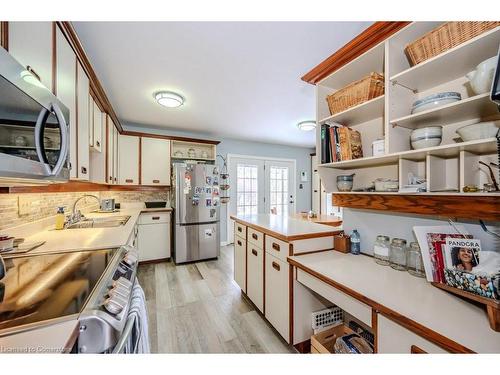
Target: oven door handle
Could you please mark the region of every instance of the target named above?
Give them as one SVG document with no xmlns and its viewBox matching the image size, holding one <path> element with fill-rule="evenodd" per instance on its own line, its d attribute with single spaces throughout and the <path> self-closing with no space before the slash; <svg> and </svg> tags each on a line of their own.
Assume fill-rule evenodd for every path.
<svg viewBox="0 0 500 375">
<path fill-rule="evenodd" d="M 137 318 L 137 315 L 134 311 L 128 318 L 121 336 L 112 352 L 113 354 L 117 354 L 122 353 L 133 331 L 134 326 Z"/>
<path fill-rule="evenodd" d="M 69 145 L 68 127 L 63 114 L 57 103 L 50 103 L 50 109 L 44 108 L 41 111 L 37 119 L 35 127 L 35 147 L 39 160 L 46 165 L 46 171 L 51 176 L 57 176 L 63 168 L 67 158 Z M 60 143 L 61 147 L 59 157 L 53 169 L 45 161 L 46 159 L 43 153 L 42 141 L 42 126 L 47 119 L 50 112 L 54 113 L 57 119 L 59 126 L 61 135 L 61 139 Z"/>
</svg>

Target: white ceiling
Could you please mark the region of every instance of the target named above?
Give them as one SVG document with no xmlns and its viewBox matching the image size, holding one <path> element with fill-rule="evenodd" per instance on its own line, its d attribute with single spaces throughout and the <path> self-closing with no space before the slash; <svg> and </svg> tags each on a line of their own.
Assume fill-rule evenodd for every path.
<svg viewBox="0 0 500 375">
<path fill-rule="evenodd" d="M 122 124 L 140 124 L 148 127 L 199 132 L 224 137 L 302 146 L 314 146 L 314 132 L 301 132 L 295 125 L 301 121 L 315 118 L 314 87 L 301 81 L 300 77 L 367 27 L 370 22 L 74 22 L 75 29 Z M 186 97 L 185 105 L 176 109 L 167 109 L 156 104 L 152 94 L 159 90 L 172 90 Z"/>
</svg>

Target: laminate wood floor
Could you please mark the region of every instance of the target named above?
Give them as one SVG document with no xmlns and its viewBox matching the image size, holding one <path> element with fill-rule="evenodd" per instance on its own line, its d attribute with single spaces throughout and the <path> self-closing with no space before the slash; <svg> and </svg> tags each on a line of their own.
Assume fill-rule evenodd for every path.
<svg viewBox="0 0 500 375">
<path fill-rule="evenodd" d="M 295 349 L 284 341 L 255 310 L 251 304 L 241 295 L 240 289 L 233 279 L 233 245 L 222 247 L 220 257 L 216 260 L 208 261 L 176 266 L 173 262 L 139 265 L 138 279 L 145 292 L 148 310 L 151 353 L 296 353 Z"/>
</svg>

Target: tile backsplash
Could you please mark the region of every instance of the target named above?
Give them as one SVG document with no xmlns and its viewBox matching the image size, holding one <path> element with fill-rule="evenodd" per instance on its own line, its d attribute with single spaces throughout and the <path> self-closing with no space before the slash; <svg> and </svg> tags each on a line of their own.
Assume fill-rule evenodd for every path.
<svg viewBox="0 0 500 375">
<path fill-rule="evenodd" d="M 100 199 L 109 198 L 115 198 L 116 203 L 125 202 L 165 201 L 170 202 L 170 196 L 169 191 L 160 192 L 134 191 L 110 191 L 94 192 L 91 191 L 87 192 L 42 193 L 4 194 L 0 194 L 0 230 L 46 218 L 55 214 L 58 206 L 65 206 L 65 212 L 70 212 L 76 199 L 85 194 L 91 194 L 96 196 Z M 97 201 L 91 197 L 80 201 L 78 205 L 78 209 L 85 213 L 99 208 Z M 23 199 L 27 199 L 30 206 L 28 213 L 24 215 L 19 215 L 18 202 L 20 195 Z"/>
</svg>

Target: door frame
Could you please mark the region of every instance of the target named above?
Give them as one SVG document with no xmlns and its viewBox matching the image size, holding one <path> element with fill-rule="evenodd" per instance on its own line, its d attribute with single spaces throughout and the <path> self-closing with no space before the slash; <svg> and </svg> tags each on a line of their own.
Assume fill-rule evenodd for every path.
<svg viewBox="0 0 500 375">
<path fill-rule="evenodd" d="M 279 161 L 290 162 L 293 164 L 292 171 L 294 178 L 295 183 L 293 185 L 292 190 L 294 198 L 294 206 L 296 210 L 297 197 L 296 193 L 297 187 L 297 163 L 296 159 L 286 158 L 269 157 L 240 154 L 228 153 L 226 156 L 228 171 L 231 170 L 231 160 L 239 158 L 254 159 L 266 161 Z M 233 222 L 231 218 L 230 206 L 228 203 L 226 206 L 226 223 L 227 227 L 226 231 L 227 235 L 227 243 L 229 244 L 233 243 L 234 239 L 233 226 Z M 234 188 L 236 181 L 233 181 L 232 176 L 230 176 L 230 181 Z M 233 191 L 236 192 L 235 187 L 234 190 L 230 191 L 230 195 L 231 199 L 237 199 L 232 195 Z"/>
</svg>

